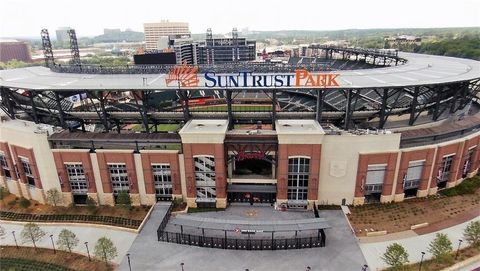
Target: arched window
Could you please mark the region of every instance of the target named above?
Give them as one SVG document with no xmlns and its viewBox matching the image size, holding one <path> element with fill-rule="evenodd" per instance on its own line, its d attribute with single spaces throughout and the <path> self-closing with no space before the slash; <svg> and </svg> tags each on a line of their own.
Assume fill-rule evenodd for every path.
<svg viewBox="0 0 480 271">
<path fill-rule="evenodd" d="M 288 200 L 297 201 L 303 201 L 307 200 L 308 189 L 308 185 L 310 162 L 310 157 L 290 157 L 288 160 L 288 183 L 287 196 Z"/>
</svg>

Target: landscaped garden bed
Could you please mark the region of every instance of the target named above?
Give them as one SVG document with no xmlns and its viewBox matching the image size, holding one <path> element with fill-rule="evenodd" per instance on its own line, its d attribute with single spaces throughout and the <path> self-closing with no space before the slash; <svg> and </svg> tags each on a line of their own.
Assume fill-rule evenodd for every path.
<svg viewBox="0 0 480 271">
<path fill-rule="evenodd" d="M 32 200 L 26 205 L 27 200 L 16 197 L 11 193 L 0 202 L 0 219 L 4 220 L 36 222 L 63 222 L 84 223 L 101 224 L 136 229 L 140 226 L 150 207 L 148 206 L 127 207 L 113 206 L 72 206 L 68 207 L 44 205 Z"/>
<path fill-rule="evenodd" d="M 454 259 L 454 255 L 452 256 L 452 260 L 448 261 L 439 261 L 435 259 L 425 260 L 422 263 L 421 270 L 426 271 L 435 271 L 442 270 L 455 264 L 466 260 L 479 254 L 480 254 L 480 249 L 472 246 L 467 248 L 460 250 L 458 256 L 456 260 Z M 419 270 L 419 262 L 414 264 L 406 265 L 396 269 L 390 267 L 384 270 L 389 270 L 415 271 Z"/>
<path fill-rule="evenodd" d="M 430 225 L 447 221 L 451 221 L 457 224 L 464 222 L 480 214 L 480 190 L 478 184 L 480 181 L 480 177 L 475 177 L 464 181 L 461 187 L 454 192 L 447 192 L 450 196 L 441 195 L 443 192 L 438 195 L 424 198 L 418 198 L 408 199 L 403 202 L 396 203 L 376 204 L 367 204 L 355 207 L 350 207 L 351 214 L 348 215 L 349 220 L 357 236 L 366 236 L 367 232 L 378 231 L 387 231 L 387 233 L 391 233 L 410 230 L 411 226 L 427 222 Z"/>
<path fill-rule="evenodd" d="M 93 258 L 89 261 L 88 257 L 79 254 L 56 250 L 55 255 L 51 249 L 39 248 L 35 249 L 31 247 L 21 247 L 17 248 L 13 246 L 2 246 L 0 249 L 0 262 L 1 270 L 9 270 L 28 271 L 32 270 L 47 271 L 83 271 L 87 270 L 92 271 L 107 271 L 115 269 L 112 265 L 107 266 L 104 262 L 99 261 Z"/>
</svg>

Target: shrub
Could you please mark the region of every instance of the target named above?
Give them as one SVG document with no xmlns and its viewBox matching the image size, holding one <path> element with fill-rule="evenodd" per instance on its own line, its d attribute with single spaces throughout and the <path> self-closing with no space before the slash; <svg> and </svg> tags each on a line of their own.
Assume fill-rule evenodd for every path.
<svg viewBox="0 0 480 271">
<path fill-rule="evenodd" d="M 464 238 L 470 245 L 475 247 L 480 248 L 480 221 L 473 221 L 469 223 L 465 229 L 463 234 Z"/>
<path fill-rule="evenodd" d="M 86 201 L 86 207 L 88 211 L 92 212 L 96 211 L 97 207 L 96 204 L 97 204 L 95 200 L 91 197 L 89 196 Z"/>
<path fill-rule="evenodd" d="M 452 256 L 451 253 L 453 249 L 452 244 L 447 235 L 442 233 L 437 233 L 435 238 L 429 245 L 428 251 L 433 254 L 434 258 L 438 261 L 443 263 L 444 262 L 448 262 L 452 260 Z"/>
<path fill-rule="evenodd" d="M 14 199 L 8 202 L 9 207 L 10 206 L 14 206 L 17 202 L 17 201 L 18 200 Z"/>
<path fill-rule="evenodd" d="M 121 191 L 117 196 L 117 198 L 116 203 L 121 206 L 127 208 L 127 209 L 130 208 L 131 204 L 131 199 L 129 193 L 126 191 Z"/>
<path fill-rule="evenodd" d="M 23 197 L 20 200 L 19 205 L 23 208 L 28 208 L 31 204 L 31 202 L 27 199 Z"/>
<path fill-rule="evenodd" d="M 404 247 L 397 243 L 393 243 L 387 247 L 386 251 L 381 258 L 384 262 L 393 267 L 394 270 L 401 268 L 405 263 L 409 262 L 408 257 L 409 256 Z"/>
<path fill-rule="evenodd" d="M 9 195 L 9 194 L 8 190 L 4 187 L 0 187 L 0 201 L 1 199 L 2 203 L 5 203 L 3 202 L 5 198 L 5 197 Z"/>
<path fill-rule="evenodd" d="M 48 203 L 55 206 L 62 201 L 62 194 L 55 188 L 51 188 L 53 189 L 49 189 L 46 193 L 46 195 Z"/>
<path fill-rule="evenodd" d="M 471 194 L 475 193 L 480 187 L 480 179 L 479 175 L 468 179 L 465 179 L 462 183 L 454 187 L 443 190 L 441 193 L 442 194 L 449 197 L 452 196 L 460 195 Z"/>
</svg>

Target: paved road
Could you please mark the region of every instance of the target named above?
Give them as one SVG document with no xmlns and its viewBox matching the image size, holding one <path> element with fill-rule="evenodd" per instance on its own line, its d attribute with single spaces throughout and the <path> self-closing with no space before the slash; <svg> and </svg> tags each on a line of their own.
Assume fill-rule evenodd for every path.
<svg viewBox="0 0 480 271">
<path fill-rule="evenodd" d="M 443 233 L 447 234 L 453 245 L 455 250 L 458 246 L 458 240 L 463 238 L 463 232 L 465 228 L 470 221 L 480 221 L 480 216 L 472 220 L 435 232 L 418 236 L 395 240 L 391 240 L 383 242 L 365 243 L 361 243 L 360 247 L 364 255 L 371 270 L 379 270 L 388 266 L 380 258 L 386 250 L 387 246 L 393 243 L 399 243 L 408 251 L 410 262 L 419 262 L 421 258 L 421 253 L 422 251 L 426 253 L 424 259 L 428 259 L 432 257 L 432 254 L 428 252 L 428 245 L 435 237 L 435 233 Z M 466 242 L 463 242 L 461 248 L 467 246 Z"/>
<path fill-rule="evenodd" d="M 53 226 L 49 225 L 48 226 L 39 224 L 42 230 L 46 232 L 45 237 L 37 243 L 38 247 L 52 248 L 52 244 L 49 235 L 53 235 L 54 241 L 55 243 L 59 233 L 63 229 L 68 229 L 75 233 L 79 241 L 78 246 L 73 249 L 75 252 L 87 255 L 86 247 L 84 242 L 88 242 L 88 247 L 92 256 L 93 254 L 95 244 L 98 239 L 105 236 L 111 239 L 118 251 L 118 255 L 114 260 L 114 262 L 119 263 L 125 255 L 137 235 L 136 233 L 99 227 L 93 227 L 78 225 L 80 226 L 65 226 L 57 225 Z M 12 231 L 15 231 L 16 238 L 19 245 L 28 246 L 33 246 L 32 242 L 23 243 L 20 237 L 21 232 L 25 223 L 13 223 L 6 221 L 1 221 L 1 224 L 5 229 L 6 234 L 0 242 L 1 245 L 15 245 L 15 243 Z"/>
<path fill-rule="evenodd" d="M 163 206 L 156 206 L 149 220 L 134 242 L 130 250 L 132 270 L 181 270 L 180 265 L 183 261 L 185 271 L 199 271 L 242 270 L 248 269 L 252 271 L 268 270 L 289 271 L 304 271 L 308 265 L 312 271 L 325 270 L 359 271 L 366 262 L 354 237 L 351 233 L 347 223 L 341 211 L 322 211 L 319 216 L 327 218 L 332 228 L 326 231 L 327 239 L 326 247 L 292 250 L 260 251 L 228 250 L 198 247 L 161 242 L 156 240 L 156 231 L 165 211 Z M 120 265 L 120 270 L 129 270 L 126 257 Z M 261 208 L 272 208 L 270 207 L 257 207 Z"/>
</svg>

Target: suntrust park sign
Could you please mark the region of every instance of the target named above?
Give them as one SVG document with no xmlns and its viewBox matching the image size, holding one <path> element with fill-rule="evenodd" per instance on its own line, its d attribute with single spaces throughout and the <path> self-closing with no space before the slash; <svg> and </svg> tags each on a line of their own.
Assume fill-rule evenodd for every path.
<svg viewBox="0 0 480 271">
<path fill-rule="evenodd" d="M 340 86 L 338 80 L 339 74 L 329 73 L 311 73 L 305 69 L 298 69 L 292 74 L 264 74 L 249 72 L 241 72 L 234 74 L 218 74 L 214 72 L 207 72 L 203 74 L 197 74 L 198 68 L 184 65 L 185 66 L 176 67 L 169 73 L 166 79 L 167 86 L 197 87 L 208 88 L 270 88 L 295 87 L 334 88 Z M 176 85 L 171 83 L 176 81 Z"/>
</svg>

